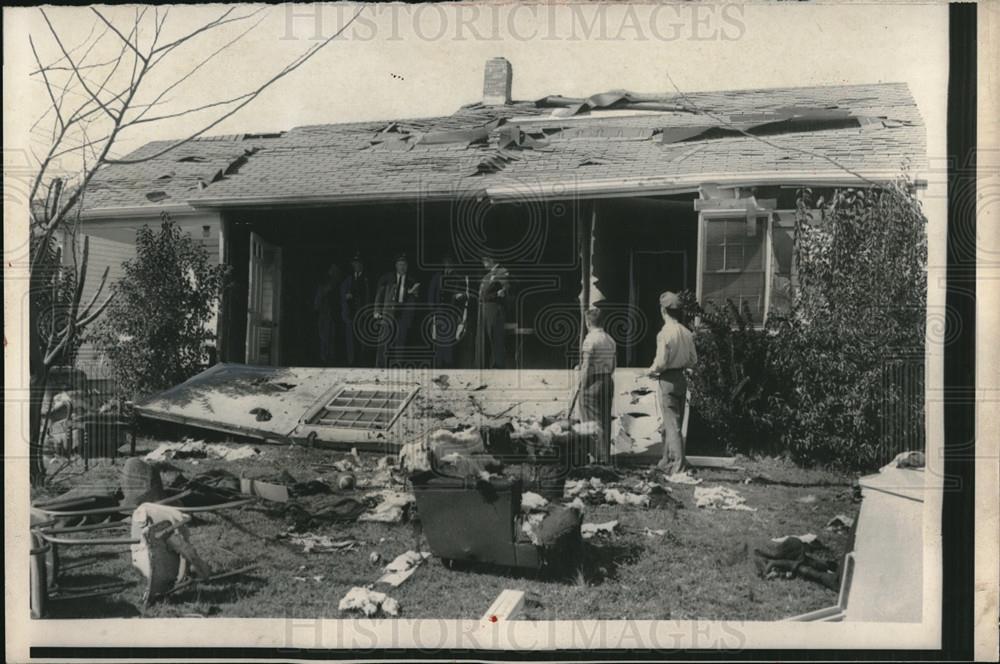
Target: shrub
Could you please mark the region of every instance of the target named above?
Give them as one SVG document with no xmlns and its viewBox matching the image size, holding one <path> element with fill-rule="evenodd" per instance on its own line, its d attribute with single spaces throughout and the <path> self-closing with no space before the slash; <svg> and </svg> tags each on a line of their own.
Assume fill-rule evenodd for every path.
<svg viewBox="0 0 1000 664">
<path fill-rule="evenodd" d="M 694 369 L 690 385 L 693 402 L 710 433 L 725 444 L 729 452 L 775 454 L 781 452 L 776 417 L 785 412 L 781 406 L 783 394 L 783 381 L 776 371 L 773 355 L 782 349 L 770 325 L 763 329 L 756 326 L 748 307 L 740 309 L 730 300 L 725 307 L 710 306 L 706 309 L 700 308 L 689 294 L 682 294 L 688 319 L 698 316 L 699 324 L 694 330 L 699 361 Z"/>
<path fill-rule="evenodd" d="M 924 439 L 923 361 L 926 312 L 926 222 L 919 203 L 902 182 L 881 189 L 843 189 L 815 199 L 808 188 L 799 193 L 795 235 L 796 273 L 790 314 L 769 316 L 765 328 L 755 328 L 749 314 L 730 304 L 724 309 L 701 310 L 688 295 L 687 312 L 701 318 L 695 337 L 700 359 L 690 383 L 695 404 L 711 431 L 736 452 L 786 453 L 801 464 L 827 464 L 858 470 L 873 470 L 903 449 L 922 447 Z"/>
<path fill-rule="evenodd" d="M 207 251 L 165 215 L 158 232 L 145 225 L 136 232 L 136 258 L 123 263 L 123 277 L 114 285 L 115 297 L 91 338 L 107 357 L 122 397 L 134 400 L 182 382 L 197 373 L 203 366 L 207 343 L 214 339 L 214 332 L 207 327 L 226 281 L 227 267 L 213 264 Z"/>
<path fill-rule="evenodd" d="M 903 182 L 884 188 L 836 190 L 829 200 L 815 200 L 810 190 L 800 192 L 796 225 L 796 258 L 799 278 L 789 320 L 784 323 L 781 336 L 787 350 L 778 357 L 778 372 L 787 375 L 793 388 L 784 401 L 788 428 L 784 433 L 785 448 L 799 461 L 829 462 L 856 469 L 870 469 L 887 460 L 903 441 L 923 441 L 923 368 L 926 309 L 926 221 L 919 203 Z M 910 369 L 915 381 L 909 386 L 895 378 L 902 370 Z"/>
</svg>

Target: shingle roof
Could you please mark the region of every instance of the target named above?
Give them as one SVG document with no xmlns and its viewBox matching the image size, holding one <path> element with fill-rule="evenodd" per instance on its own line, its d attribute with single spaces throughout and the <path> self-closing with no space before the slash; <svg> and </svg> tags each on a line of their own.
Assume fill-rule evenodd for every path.
<svg viewBox="0 0 1000 664">
<path fill-rule="evenodd" d="M 681 107 L 678 111 L 627 115 L 597 112 L 570 118 L 553 117 L 553 109 L 542 102 L 516 102 L 507 106 L 466 105 L 452 116 L 297 127 L 277 137 L 248 139 L 241 136 L 194 141 L 148 163 L 109 166 L 94 179 L 86 207 L 156 205 L 150 194 L 163 191 L 164 203 L 188 201 L 194 205 L 252 205 L 256 202 L 293 203 L 400 196 L 447 196 L 504 185 L 548 185 L 625 179 L 670 178 L 721 180 L 728 174 L 846 174 L 844 168 L 865 174 L 898 172 L 904 163 L 917 172 L 926 165 L 925 131 L 919 113 L 905 83 L 708 92 L 642 97 Z M 772 125 L 758 139 L 726 130 L 734 124 L 745 127 L 790 115 L 806 114 L 806 124 Z M 134 159 L 157 152 L 168 142 L 152 142 L 128 157 Z M 818 113 L 855 117 L 849 122 L 815 122 Z M 254 151 L 228 174 L 224 171 L 248 150 Z"/>
</svg>

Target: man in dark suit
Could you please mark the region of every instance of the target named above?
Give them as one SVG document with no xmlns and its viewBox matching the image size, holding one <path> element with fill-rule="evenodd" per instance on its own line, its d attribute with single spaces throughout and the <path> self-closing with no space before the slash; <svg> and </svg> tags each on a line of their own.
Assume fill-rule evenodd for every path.
<svg viewBox="0 0 1000 664">
<path fill-rule="evenodd" d="M 340 285 L 342 276 L 340 268 L 335 264 L 331 264 L 327 271 L 326 278 L 315 290 L 313 300 L 313 309 L 316 316 L 317 326 L 317 335 L 319 343 L 319 366 L 334 366 L 336 353 L 336 339 L 337 323 L 335 309 L 335 295 Z"/>
<path fill-rule="evenodd" d="M 492 368 L 497 369 L 505 367 L 505 330 L 506 314 L 505 310 L 506 298 L 509 292 L 509 275 L 506 269 L 498 264 L 493 256 L 485 255 L 482 259 L 483 266 L 487 271 L 480 282 L 477 295 L 479 302 L 477 321 L 477 364 L 479 368 Z"/>
<path fill-rule="evenodd" d="M 379 341 L 376 366 L 380 368 L 388 368 L 390 357 L 408 344 L 414 313 L 414 305 L 419 297 L 419 284 L 408 273 L 408 261 L 405 253 L 397 256 L 395 263 L 395 272 L 382 275 L 378 284 L 375 303 L 375 318 L 380 321 Z"/>
<path fill-rule="evenodd" d="M 373 302 L 370 280 L 364 269 L 363 258 L 359 252 L 352 257 L 351 271 L 341 284 L 340 291 L 340 305 L 341 319 L 344 325 L 344 340 L 347 365 L 353 367 L 369 366 L 371 362 L 371 347 L 366 336 L 371 334 L 366 318 L 371 317 L 371 312 L 367 308 Z"/>
<path fill-rule="evenodd" d="M 469 290 L 468 277 L 464 277 L 455 271 L 454 260 L 450 254 L 446 254 L 442 260 L 443 269 L 433 276 L 428 287 L 428 303 L 434 318 L 432 326 L 434 353 L 434 367 L 439 368 L 452 368 L 457 344 L 463 335 L 464 329 L 468 324 L 467 299 L 466 294 Z"/>
</svg>

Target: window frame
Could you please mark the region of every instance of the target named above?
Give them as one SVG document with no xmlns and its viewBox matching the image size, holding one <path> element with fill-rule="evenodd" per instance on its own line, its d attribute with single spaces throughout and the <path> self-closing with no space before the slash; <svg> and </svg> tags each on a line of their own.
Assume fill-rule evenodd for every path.
<svg viewBox="0 0 1000 664">
<path fill-rule="evenodd" d="M 722 270 L 707 270 L 707 223 L 728 220 L 744 222 L 751 216 L 758 222 L 765 219 L 762 234 L 763 252 L 761 272 L 763 277 L 763 300 L 760 320 L 754 326 L 761 329 L 766 323 L 770 306 L 772 259 L 772 230 L 774 210 L 718 209 L 699 210 L 698 227 L 698 258 L 699 262 L 696 277 L 696 298 L 700 306 L 703 302 L 705 274 L 745 274 L 748 270 L 725 270 L 725 259 Z"/>
</svg>

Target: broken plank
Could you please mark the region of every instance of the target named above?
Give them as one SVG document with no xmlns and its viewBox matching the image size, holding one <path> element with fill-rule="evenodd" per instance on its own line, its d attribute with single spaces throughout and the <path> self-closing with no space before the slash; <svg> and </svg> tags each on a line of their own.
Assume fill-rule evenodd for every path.
<svg viewBox="0 0 1000 664">
<path fill-rule="evenodd" d="M 690 465 L 698 467 L 729 469 L 736 469 L 735 462 L 735 457 L 722 457 L 700 456 L 685 456 L 686 459 Z"/>
<path fill-rule="evenodd" d="M 501 592 L 482 618 L 483 621 L 494 623 L 507 620 L 518 620 L 523 612 L 525 600 L 525 595 L 524 591 L 506 589 Z"/>
</svg>

